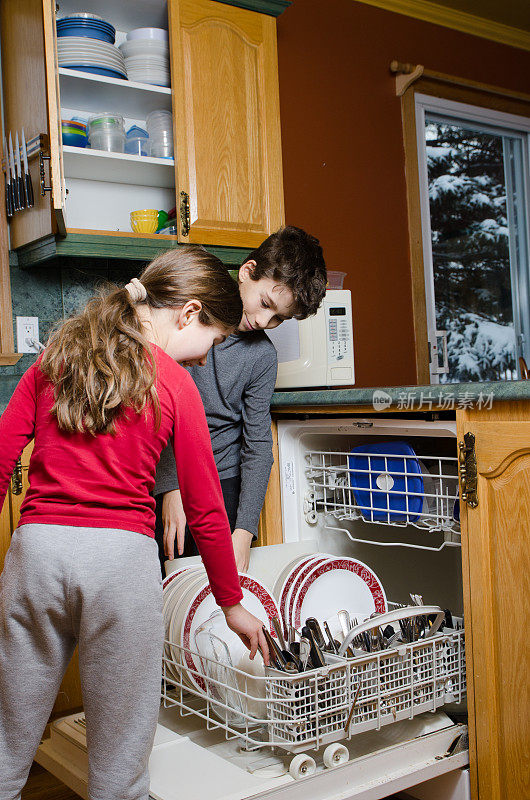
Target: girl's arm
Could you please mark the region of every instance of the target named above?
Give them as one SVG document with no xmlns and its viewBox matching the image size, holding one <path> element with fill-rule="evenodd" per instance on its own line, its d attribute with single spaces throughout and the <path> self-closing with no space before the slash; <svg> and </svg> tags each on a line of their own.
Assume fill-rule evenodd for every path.
<svg viewBox="0 0 530 800">
<path fill-rule="evenodd" d="M 0 418 L 0 509 L 3 504 L 11 476 L 17 460 L 24 448 L 34 436 L 36 411 L 36 377 L 38 366 L 36 362 L 24 374 L 20 380 L 5 411 Z"/>
</svg>

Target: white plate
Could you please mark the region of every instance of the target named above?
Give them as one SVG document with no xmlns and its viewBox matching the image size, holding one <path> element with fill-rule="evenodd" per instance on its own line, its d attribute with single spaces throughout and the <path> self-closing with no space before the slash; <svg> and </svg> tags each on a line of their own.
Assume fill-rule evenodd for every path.
<svg viewBox="0 0 530 800">
<path fill-rule="evenodd" d="M 352 558 L 336 557 L 316 565 L 307 576 L 298 590 L 293 602 L 293 625 L 298 628 L 309 617 L 314 617 L 321 622 L 327 619 L 333 636 L 341 633 L 336 614 L 339 610 L 346 609 L 352 617 L 364 620 L 374 612 L 383 613 L 387 611 L 387 603 L 383 586 L 373 571 L 365 564 Z"/>
<path fill-rule="evenodd" d="M 286 606 L 287 598 L 289 592 L 296 578 L 297 573 L 303 566 L 306 563 L 316 556 L 310 555 L 305 555 L 303 556 L 298 556 L 291 561 L 280 574 L 275 584 L 274 593 L 278 601 L 278 605 L 283 618 L 283 611 Z"/>
<path fill-rule="evenodd" d="M 319 554 L 310 560 L 304 563 L 297 573 L 294 581 L 291 586 L 287 596 L 285 606 L 283 610 L 285 622 L 294 627 L 294 618 L 293 614 L 294 602 L 296 596 L 305 579 L 312 571 L 316 566 L 326 561 L 329 558 L 323 554 Z"/>
<path fill-rule="evenodd" d="M 189 600 L 182 625 L 180 642 L 184 648 L 195 650 L 195 632 L 218 608 L 212 594 L 210 584 L 199 588 Z M 262 621 L 273 635 L 275 634 L 271 619 L 279 616 L 279 611 L 276 603 L 270 591 L 255 578 L 245 574 L 240 574 L 240 583 L 243 594 L 242 603 L 247 610 Z M 200 659 L 185 652 L 185 659 L 191 669 L 201 670 Z M 190 673 L 188 677 L 203 691 L 206 686 L 201 678 Z M 224 623 L 226 630 L 226 639 L 230 639 L 228 626 Z M 225 639 L 225 635 L 220 637 Z"/>
<path fill-rule="evenodd" d="M 75 47 L 81 49 L 88 49 L 106 54 L 111 53 L 117 54 L 123 58 L 123 54 L 119 48 L 110 43 L 95 39 L 88 39 L 84 37 L 62 37 L 57 40 L 57 45 L 58 49 L 62 49 L 66 47 Z"/>
</svg>

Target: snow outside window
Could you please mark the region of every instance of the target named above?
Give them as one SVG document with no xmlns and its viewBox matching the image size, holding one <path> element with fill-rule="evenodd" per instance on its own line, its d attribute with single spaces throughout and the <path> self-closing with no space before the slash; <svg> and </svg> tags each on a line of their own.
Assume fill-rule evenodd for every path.
<svg viewBox="0 0 530 800">
<path fill-rule="evenodd" d="M 514 380 L 519 377 L 519 357 L 530 363 L 530 294 L 528 236 L 528 164 L 530 120 L 435 98 L 416 95 L 416 109 L 427 313 L 431 359 L 431 383 L 450 383 L 472 381 Z"/>
</svg>

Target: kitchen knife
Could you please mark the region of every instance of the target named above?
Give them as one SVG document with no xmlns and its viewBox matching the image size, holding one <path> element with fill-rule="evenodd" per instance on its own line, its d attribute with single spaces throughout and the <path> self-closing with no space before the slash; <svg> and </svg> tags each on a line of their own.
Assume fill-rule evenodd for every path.
<svg viewBox="0 0 530 800">
<path fill-rule="evenodd" d="M 26 203 L 26 207 L 31 208 L 34 204 L 34 196 L 31 178 L 29 171 L 27 153 L 27 147 L 25 137 L 24 129 L 22 129 L 22 147 L 24 166 L 25 193 Z"/>
<path fill-rule="evenodd" d="M 26 207 L 25 201 L 24 180 L 22 174 L 21 162 L 20 157 L 20 147 L 19 142 L 18 131 L 16 131 L 15 146 L 15 160 L 17 175 L 17 188 L 19 197 L 19 201 L 21 210 Z"/>
<path fill-rule="evenodd" d="M 5 195 L 6 213 L 8 218 L 12 217 L 14 212 L 13 203 L 12 189 L 10 177 L 9 160 L 6 138 L 4 134 L 3 140 L 4 146 L 4 154 L 5 170 L 4 174 L 5 188 Z"/>
<path fill-rule="evenodd" d="M 16 177 L 12 140 L 11 131 L 9 134 L 9 163 L 11 174 L 12 193 L 13 199 L 13 203 L 14 211 L 19 211 L 21 208 L 19 199 L 18 194 L 18 189 Z"/>
</svg>

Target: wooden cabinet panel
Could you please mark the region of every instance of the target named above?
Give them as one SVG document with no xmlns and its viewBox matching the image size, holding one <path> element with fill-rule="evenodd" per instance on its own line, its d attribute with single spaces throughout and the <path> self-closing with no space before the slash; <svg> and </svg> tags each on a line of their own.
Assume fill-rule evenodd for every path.
<svg viewBox="0 0 530 800">
<path fill-rule="evenodd" d="M 34 207 L 13 216 L 10 225 L 11 248 L 14 249 L 59 231 L 64 231 L 62 212 L 64 205 L 65 189 L 61 171 L 61 153 L 59 134 L 58 93 L 55 66 L 55 36 L 53 0 L 3 0 L 0 6 L 0 15 L 4 112 L 4 124 L 6 136 L 11 132 L 14 146 L 16 130 L 20 134 L 23 127 L 27 140 L 43 132 L 49 136 L 51 153 L 50 170 L 46 167 L 46 176 L 50 175 L 53 191 L 51 199 L 49 193 L 42 197 L 40 191 L 39 159 L 35 158 L 29 162 L 35 198 Z"/>
<path fill-rule="evenodd" d="M 530 767 L 528 756 L 530 729 L 528 678 L 530 671 L 530 651 L 525 621 L 530 613 L 530 425 L 529 419 L 530 405 L 517 417 L 513 403 L 510 412 L 494 411 L 480 417 L 473 413 L 461 415 L 458 422 L 458 437 L 461 441 L 465 432 L 474 433 L 478 475 L 478 508 L 463 507 L 463 538 L 464 594 L 466 621 L 466 638 L 470 647 L 467 658 L 471 744 L 470 751 L 473 796 L 482 800 L 495 800 L 528 796 L 530 784 Z"/>
<path fill-rule="evenodd" d="M 177 187 L 189 195 L 191 229 L 188 237 L 180 237 L 184 242 L 255 247 L 284 221 L 275 18 L 209 0 L 170 0 L 168 4 L 171 47 L 172 84 L 174 88 L 174 119 Z"/>
<path fill-rule="evenodd" d="M 0 572 L 2 571 L 4 564 L 5 556 L 9 547 L 11 538 L 11 521 L 10 498 L 9 492 L 6 496 L 3 506 L 0 512 Z"/>
</svg>

